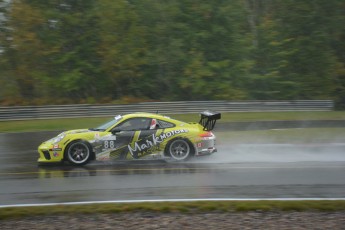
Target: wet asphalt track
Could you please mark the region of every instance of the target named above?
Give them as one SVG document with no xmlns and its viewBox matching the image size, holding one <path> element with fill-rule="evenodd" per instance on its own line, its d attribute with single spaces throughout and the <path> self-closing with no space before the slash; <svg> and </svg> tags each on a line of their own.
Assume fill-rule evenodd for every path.
<svg viewBox="0 0 345 230">
<path fill-rule="evenodd" d="M 65 202 L 120 200 L 191 199 L 206 198 L 345 198 L 345 144 L 341 143 L 334 144 L 306 145 L 272 144 L 228 145 L 226 139 L 218 135 L 218 152 L 213 155 L 190 160 L 185 163 L 168 163 L 161 161 L 151 161 L 126 163 L 120 162 L 94 162 L 84 167 L 74 167 L 66 165 L 58 165 L 38 167 L 36 163 L 37 158 L 36 147 L 43 141 L 55 135 L 57 132 L 0 134 L 0 205 Z"/>
</svg>

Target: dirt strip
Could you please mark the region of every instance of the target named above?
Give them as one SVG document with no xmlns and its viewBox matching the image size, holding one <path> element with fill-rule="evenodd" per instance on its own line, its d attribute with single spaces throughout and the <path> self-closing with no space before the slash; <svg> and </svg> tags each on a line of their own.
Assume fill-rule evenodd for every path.
<svg viewBox="0 0 345 230">
<path fill-rule="evenodd" d="M 45 230 L 54 229 L 67 229 L 71 230 L 78 229 L 124 229 L 128 230 L 169 229 L 177 230 L 186 229 L 242 229 L 277 229 L 281 230 L 300 229 L 345 229 L 345 211 L 331 212 L 269 212 L 251 211 L 249 212 L 240 212 L 186 213 L 156 213 L 138 212 L 105 214 L 78 214 L 73 216 L 69 215 L 45 216 L 28 217 L 18 219 L 0 220 L 0 229 L 4 230 L 39 229 Z"/>
</svg>

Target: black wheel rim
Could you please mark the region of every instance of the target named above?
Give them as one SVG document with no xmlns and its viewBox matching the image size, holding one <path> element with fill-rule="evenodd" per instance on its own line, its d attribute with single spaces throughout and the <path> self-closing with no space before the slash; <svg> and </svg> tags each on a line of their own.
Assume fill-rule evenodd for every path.
<svg viewBox="0 0 345 230">
<path fill-rule="evenodd" d="M 176 140 L 172 142 L 169 148 L 170 155 L 175 159 L 178 160 L 183 160 L 187 158 L 189 156 L 190 152 L 190 148 L 188 143 L 184 140 Z"/>
<path fill-rule="evenodd" d="M 90 155 L 90 151 L 88 147 L 85 143 L 75 143 L 71 145 L 68 150 L 68 158 L 72 163 L 76 164 L 80 164 L 85 163 L 88 159 Z"/>
</svg>

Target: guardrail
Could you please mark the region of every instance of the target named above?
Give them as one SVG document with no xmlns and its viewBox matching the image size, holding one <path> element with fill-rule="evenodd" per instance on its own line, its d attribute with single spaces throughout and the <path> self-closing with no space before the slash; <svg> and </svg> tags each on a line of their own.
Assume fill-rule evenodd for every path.
<svg viewBox="0 0 345 230">
<path fill-rule="evenodd" d="M 166 102 L 149 102 L 134 104 L 115 105 L 111 104 L 97 105 L 86 104 L 66 105 L 27 106 L 22 106 L 0 107 L 0 121 L 9 120 L 45 119 L 56 118 L 79 117 L 90 117 L 113 116 L 117 114 L 122 114 L 136 112 L 149 112 L 165 114 L 197 113 L 206 110 L 212 110 L 220 112 L 248 112 L 271 111 L 329 111 L 333 110 L 334 104 L 332 100 L 295 100 L 293 101 L 188 101 Z"/>
</svg>

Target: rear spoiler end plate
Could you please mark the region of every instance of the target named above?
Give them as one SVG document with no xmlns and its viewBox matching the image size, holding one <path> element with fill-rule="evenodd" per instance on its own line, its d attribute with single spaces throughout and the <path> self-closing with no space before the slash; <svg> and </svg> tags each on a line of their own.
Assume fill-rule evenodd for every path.
<svg viewBox="0 0 345 230">
<path fill-rule="evenodd" d="M 221 113 L 216 112 L 208 110 L 207 110 L 200 113 L 200 119 L 199 124 L 203 126 L 203 130 L 206 131 L 210 131 L 214 129 L 215 125 L 217 120 L 221 119 Z"/>
</svg>

